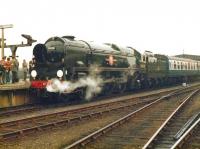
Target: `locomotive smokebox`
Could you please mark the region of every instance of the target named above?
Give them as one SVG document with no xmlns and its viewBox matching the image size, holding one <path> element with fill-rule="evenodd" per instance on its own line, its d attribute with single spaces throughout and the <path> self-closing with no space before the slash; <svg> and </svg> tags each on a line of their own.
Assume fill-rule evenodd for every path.
<svg viewBox="0 0 200 149">
<path fill-rule="evenodd" d="M 33 54 L 35 58 L 36 61 L 42 63 L 46 63 L 47 57 L 47 49 L 45 45 L 43 44 L 38 44 L 34 47 L 33 52 Z"/>
</svg>

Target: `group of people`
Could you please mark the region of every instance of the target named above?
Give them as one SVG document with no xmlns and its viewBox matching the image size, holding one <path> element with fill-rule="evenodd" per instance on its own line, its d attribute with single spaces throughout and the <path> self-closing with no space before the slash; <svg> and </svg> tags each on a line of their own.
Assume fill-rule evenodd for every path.
<svg viewBox="0 0 200 149">
<path fill-rule="evenodd" d="M 19 67 L 19 63 L 16 57 L 12 57 L 12 59 L 9 57 L 6 58 L 5 55 L 0 62 L 0 84 L 14 83 L 19 81 L 18 73 Z M 24 80 L 26 80 L 26 78 L 28 70 L 28 66 L 25 60 L 24 59 L 22 64 L 24 75 Z"/>
</svg>

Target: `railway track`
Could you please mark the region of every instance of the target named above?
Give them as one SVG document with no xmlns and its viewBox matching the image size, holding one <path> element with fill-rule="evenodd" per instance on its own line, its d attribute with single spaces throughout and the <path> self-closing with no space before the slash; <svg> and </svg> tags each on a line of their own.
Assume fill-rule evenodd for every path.
<svg viewBox="0 0 200 149">
<path fill-rule="evenodd" d="M 71 102 L 66 103 L 64 102 L 62 103 L 54 103 L 50 104 L 40 103 L 31 104 L 19 106 L 10 107 L 0 108 L 0 119 L 3 119 L 5 116 L 6 118 L 10 117 L 23 114 L 27 114 L 46 109 L 52 109 L 56 108 L 63 107 L 75 104 L 78 104 L 74 102 L 69 103 Z"/>
<path fill-rule="evenodd" d="M 136 94 L 136 96 L 130 93 L 116 96 L 117 95 L 113 96 L 105 97 L 102 99 L 101 97 L 98 101 L 95 100 L 89 103 L 80 103 L 78 104 L 73 102 L 67 103 L 61 103 L 46 105 L 32 104 L 25 106 L 18 106 L 14 107 L 0 108 L 0 123 L 6 122 L 8 121 L 15 120 L 23 118 L 28 117 L 35 115 L 40 115 L 48 113 L 52 111 L 61 111 L 65 110 L 69 107 L 78 106 L 80 107 L 85 105 L 94 104 L 112 102 L 112 100 L 117 100 L 113 102 L 116 102 L 118 99 L 119 101 L 124 100 L 129 100 L 127 99 L 132 98 L 131 100 L 139 98 L 147 98 L 159 93 L 157 91 L 154 91 L 150 92 L 141 96 L 142 95 Z M 171 92 L 177 89 L 181 89 L 181 87 L 177 88 L 176 86 L 176 88 L 172 88 L 161 90 L 160 95 L 170 92 Z M 105 100 L 103 99 L 105 98 L 108 100 Z M 194 86 L 195 88 L 195 85 Z"/>
<path fill-rule="evenodd" d="M 82 102 L 76 103 L 78 102 L 73 100 L 70 102 L 64 103 L 66 102 L 60 103 L 56 103 L 48 105 L 39 103 L 33 104 L 23 105 L 11 107 L 0 108 L 0 119 L 4 118 L 5 117 L 10 117 L 26 113 L 26 114 L 45 109 L 57 108 L 71 105 L 83 104 L 85 103 L 84 101 Z M 129 95 L 132 95 L 132 93 L 125 93 L 127 94 L 117 95 L 113 95 L 97 98 L 98 99 L 91 101 L 94 102 L 95 102 L 99 100 L 103 100 L 109 98 L 115 98 L 121 96 L 121 97 Z M 170 92 L 168 91 L 164 91 L 161 93 Z M 148 94 L 146 97 L 149 96 Z M 174 89 L 170 90 L 173 91 L 173 90 Z M 143 97 L 145 97 L 144 95 Z"/>
<path fill-rule="evenodd" d="M 58 112 L 51 113 L 32 117 L 1 123 L 0 124 L 0 140 L 5 140 L 13 138 L 17 138 L 21 136 L 45 129 L 64 125 L 82 120 L 83 119 L 88 119 L 92 117 L 98 116 L 108 112 L 126 108 L 130 108 L 140 106 L 147 104 L 152 101 L 157 99 L 159 94 L 153 94 L 151 95 L 150 95 L 134 98 L 124 100 L 109 102 L 101 104 L 95 105 L 91 105 L 86 107 L 75 109 Z"/>
<path fill-rule="evenodd" d="M 198 97 L 194 96 L 193 98 L 188 98 L 172 113 L 162 125 L 150 139 L 143 148 L 143 149 L 147 149 L 151 148 L 155 149 L 165 149 L 173 148 L 174 144 L 176 144 L 177 140 L 178 139 L 179 139 L 188 128 L 192 120 L 190 120 L 190 117 L 194 116 L 199 110 L 200 108 L 200 101 L 195 99 Z M 197 93 L 197 91 L 194 92 Z"/>
<path fill-rule="evenodd" d="M 164 96 L 136 110 L 121 118 L 116 121 L 111 123 L 104 127 L 88 135 L 87 136 L 76 141 L 70 145 L 69 145 L 64 149 L 75 148 L 81 148 L 79 147 L 88 148 L 122 148 L 126 146 L 125 148 L 129 148 L 130 142 L 128 141 L 131 141 L 133 146 L 130 147 L 142 148 L 141 144 L 145 144 L 145 140 L 146 142 L 150 137 L 162 123 L 160 122 L 165 121 L 165 118 L 179 105 L 183 98 L 179 99 L 176 99 L 177 94 L 182 94 L 182 92 L 177 92 L 179 93 L 174 94 L 173 93 L 173 98 L 169 100 L 164 100 L 170 98 L 172 95 Z M 123 123 L 125 123 L 126 122 L 131 122 L 129 123 L 128 123 L 127 127 L 125 126 L 126 129 L 122 128 L 124 127 Z M 94 140 L 98 140 L 96 143 L 87 145 L 89 142 L 93 142 Z M 151 128 L 149 128 L 149 124 L 150 122 L 154 123 Z M 147 132 L 147 129 L 151 129 L 150 132 L 151 133 Z M 98 138 L 103 135 L 102 139 L 96 139 Z M 160 107 L 160 109 L 156 109 L 156 106 Z M 193 94 L 188 95 L 192 97 Z M 119 127 L 116 131 L 116 127 Z M 115 130 L 111 131 L 113 129 L 114 129 Z M 131 120 L 134 119 L 133 121 Z M 156 124 L 157 126 L 154 125 Z M 146 136 L 143 135 L 145 134 Z"/>
<path fill-rule="evenodd" d="M 31 105 L 19 106 L 14 107 L 2 108 L 0 110 L 0 118 L 9 116 L 18 114 L 26 112 L 31 112 L 41 109 L 41 107 L 39 106 L 35 106 L 37 105 L 29 104 Z"/>
<path fill-rule="evenodd" d="M 185 149 L 192 148 L 196 149 L 200 148 L 200 118 L 198 115 L 198 117 L 194 123 L 193 123 L 191 127 L 189 127 L 187 131 L 181 136 L 171 148 L 174 149 L 176 148 L 181 149 Z"/>
<path fill-rule="evenodd" d="M 20 117 L 20 115 L 28 115 L 38 111 L 49 109 L 60 108 L 71 105 L 77 105 L 77 102 L 71 101 L 73 102 L 61 103 L 50 105 L 33 104 L 24 105 L 20 106 L 10 107 L 0 108 L 0 123 L 4 118 L 8 119 L 8 117 L 10 118 L 15 117 L 16 119 L 16 115 Z M 103 99 L 119 97 L 119 95 L 113 95 L 111 96 L 105 97 L 102 99 L 101 97 L 100 99 L 98 98 L 97 100 L 103 100 Z M 174 89 L 163 91 L 160 93 L 163 94 L 177 89 L 175 87 Z M 144 98 L 152 95 L 154 95 L 150 93 L 149 95 L 146 95 L 140 98 Z M 129 94 L 120 95 L 123 99 L 123 96 L 131 95 L 131 93 L 127 93 Z M 197 85 L 199 84 L 194 84 L 194 88 Z M 84 102 L 82 103 L 78 103 L 80 104 L 84 104 Z M 95 100 L 94 100 L 95 103 L 97 101 Z"/>
</svg>

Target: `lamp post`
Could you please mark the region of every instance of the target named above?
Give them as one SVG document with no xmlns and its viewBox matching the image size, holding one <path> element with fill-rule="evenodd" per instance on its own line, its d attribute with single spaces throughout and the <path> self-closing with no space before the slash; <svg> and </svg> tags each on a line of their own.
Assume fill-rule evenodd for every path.
<svg viewBox="0 0 200 149">
<path fill-rule="evenodd" d="M 12 28 L 14 26 L 11 24 L 7 24 L 9 25 L 0 25 L 0 29 L 2 30 L 2 33 L 1 46 L 2 49 L 1 54 L 2 59 L 4 56 L 4 29 L 8 28 Z"/>
</svg>

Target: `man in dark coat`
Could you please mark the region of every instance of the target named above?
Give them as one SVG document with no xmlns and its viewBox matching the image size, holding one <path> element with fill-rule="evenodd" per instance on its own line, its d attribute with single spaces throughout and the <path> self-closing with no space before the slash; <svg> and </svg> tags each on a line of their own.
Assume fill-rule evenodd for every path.
<svg viewBox="0 0 200 149">
<path fill-rule="evenodd" d="M 6 79 L 5 70 L 6 56 L 5 55 L 2 59 L 1 61 L 0 59 L 0 68 L 1 66 L 0 70 L 1 74 L 0 75 L 0 83 L 2 84 L 6 83 Z"/>
<path fill-rule="evenodd" d="M 6 60 L 5 62 L 6 57 L 5 56 L 1 59 L 3 60 L 0 60 L 0 84 L 4 84 L 5 82 L 5 64 Z"/>
<path fill-rule="evenodd" d="M 12 81 L 13 83 L 18 82 L 18 73 L 19 63 L 16 57 L 12 57 L 12 65 L 11 69 L 12 73 Z"/>
</svg>

